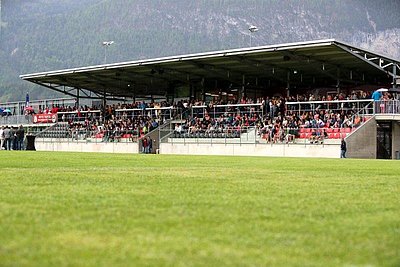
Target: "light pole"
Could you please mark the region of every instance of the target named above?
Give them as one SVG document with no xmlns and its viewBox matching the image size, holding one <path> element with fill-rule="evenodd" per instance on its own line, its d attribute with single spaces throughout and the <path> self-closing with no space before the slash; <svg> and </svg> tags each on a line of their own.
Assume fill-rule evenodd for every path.
<svg viewBox="0 0 400 267">
<path fill-rule="evenodd" d="M 249 27 L 250 35 L 250 48 L 252 45 L 252 33 L 254 33 L 258 31 L 259 30 L 256 26 L 252 25 Z"/>
<path fill-rule="evenodd" d="M 107 62 L 107 48 L 113 44 L 115 42 L 113 41 L 103 41 L 102 44 L 103 45 L 105 49 L 104 56 L 104 64 L 108 63 Z"/>
</svg>

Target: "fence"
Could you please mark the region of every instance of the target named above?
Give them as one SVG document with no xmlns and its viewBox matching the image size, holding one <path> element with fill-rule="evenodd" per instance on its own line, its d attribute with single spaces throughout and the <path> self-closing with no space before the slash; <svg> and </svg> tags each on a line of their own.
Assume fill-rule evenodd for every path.
<svg viewBox="0 0 400 267">
<path fill-rule="evenodd" d="M 49 143 L 55 142 L 72 143 L 128 143 L 137 142 L 138 136 L 139 134 L 137 130 L 133 130 L 128 132 L 117 131 L 113 132 L 105 131 L 93 130 L 83 127 L 76 126 L 70 129 L 68 123 L 58 123 L 36 134 L 36 142 Z"/>
<path fill-rule="evenodd" d="M 374 101 L 374 114 L 400 114 L 400 101 L 398 100 L 383 100 L 379 101 Z"/>
<path fill-rule="evenodd" d="M 39 110 L 43 110 L 47 107 L 51 108 L 53 105 L 56 106 L 75 106 L 76 102 L 76 98 L 56 98 L 58 99 L 54 99 L 34 100 L 29 102 L 29 106 L 32 107 L 37 113 Z M 24 115 L 25 111 L 25 108 L 27 103 L 24 101 L 18 101 L 16 102 L 12 102 L 0 103 L 0 107 L 4 109 L 8 109 L 10 110 L 12 115 L 16 116 L 17 115 Z"/>
<path fill-rule="evenodd" d="M 295 102 L 286 102 L 286 110 L 289 111 L 301 113 L 304 112 L 317 112 L 321 110 L 328 110 L 334 112 L 344 111 L 345 112 L 357 112 L 362 109 L 366 106 L 373 102 L 371 99 L 363 99 L 361 100 L 345 100 L 323 101 L 317 101 Z M 373 113 L 373 109 L 371 109 L 371 114 Z"/>
<path fill-rule="evenodd" d="M 99 110 L 95 110 L 81 111 L 75 110 L 77 111 L 63 112 L 58 112 L 57 115 L 57 121 L 60 122 L 67 122 L 82 123 L 88 120 L 90 121 L 94 121 L 99 120 L 97 121 L 102 121 L 101 111 Z"/>
<path fill-rule="evenodd" d="M 33 119 L 32 115 L 8 115 L 4 116 L 0 116 L 0 125 L 22 125 L 31 124 L 33 123 Z"/>
<path fill-rule="evenodd" d="M 143 117 L 156 118 L 160 119 L 162 121 L 166 121 L 171 119 L 178 115 L 178 109 L 171 106 L 169 107 L 150 108 L 140 109 L 119 109 L 115 110 L 115 115 L 116 113 L 117 118 L 133 118 L 141 116 Z"/>
<path fill-rule="evenodd" d="M 174 143 L 207 143 L 214 144 L 212 143 L 233 144 L 253 144 L 257 142 L 261 137 L 257 131 L 257 127 L 253 126 L 247 127 L 228 127 L 221 129 L 191 132 L 186 130 L 179 131 L 172 130 L 172 127 L 160 127 L 160 142 L 163 143 L 167 142 Z"/>
<path fill-rule="evenodd" d="M 263 106 L 260 102 L 255 104 L 237 104 L 223 105 L 201 106 L 195 106 L 191 107 L 191 116 L 196 117 L 203 118 L 207 113 L 212 119 L 216 119 L 221 116 L 227 116 L 230 114 L 234 116 L 238 114 L 242 116 L 245 115 L 251 116 L 256 115 L 262 117 L 264 116 L 264 111 Z"/>
</svg>

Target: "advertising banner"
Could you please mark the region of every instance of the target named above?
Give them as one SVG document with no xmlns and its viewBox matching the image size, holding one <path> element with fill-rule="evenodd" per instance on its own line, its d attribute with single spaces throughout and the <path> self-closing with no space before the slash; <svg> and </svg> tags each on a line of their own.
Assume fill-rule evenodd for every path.
<svg viewBox="0 0 400 267">
<path fill-rule="evenodd" d="M 36 123 L 53 123 L 57 122 L 57 114 L 34 114 L 33 117 L 33 122 Z"/>
</svg>

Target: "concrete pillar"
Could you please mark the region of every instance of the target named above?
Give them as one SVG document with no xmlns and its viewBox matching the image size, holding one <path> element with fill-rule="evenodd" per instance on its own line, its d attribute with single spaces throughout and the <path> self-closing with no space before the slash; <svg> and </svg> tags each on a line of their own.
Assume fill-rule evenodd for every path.
<svg viewBox="0 0 400 267">
<path fill-rule="evenodd" d="M 76 97 L 76 107 L 79 108 L 80 104 L 80 89 L 78 88 L 79 89 L 75 89 L 77 90 Z"/>
<path fill-rule="evenodd" d="M 201 85 L 202 101 L 205 102 L 206 100 L 205 84 L 205 78 L 202 78 Z"/>
<path fill-rule="evenodd" d="M 392 124 L 392 159 L 398 159 L 396 158 L 397 150 L 400 154 L 400 126 L 399 122 L 395 121 L 393 121 Z"/>
</svg>

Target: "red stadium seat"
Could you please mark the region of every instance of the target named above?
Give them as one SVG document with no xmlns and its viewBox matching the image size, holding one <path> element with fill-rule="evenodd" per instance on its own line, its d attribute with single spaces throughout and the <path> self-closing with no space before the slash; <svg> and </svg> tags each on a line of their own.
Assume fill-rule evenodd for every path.
<svg viewBox="0 0 400 267">
<path fill-rule="evenodd" d="M 331 133 L 333 133 L 333 129 L 331 128 L 327 128 L 326 131 L 328 134 Z"/>
<path fill-rule="evenodd" d="M 351 133 L 352 132 L 352 128 L 345 128 L 345 133 Z"/>
<path fill-rule="evenodd" d="M 305 127 L 304 129 L 303 127 L 299 129 L 299 133 L 305 133 Z"/>
<path fill-rule="evenodd" d="M 300 138 L 302 139 L 306 138 L 306 133 L 300 133 Z"/>
<path fill-rule="evenodd" d="M 340 129 L 338 128 L 333 128 L 333 131 L 334 133 L 338 133 Z"/>
</svg>

